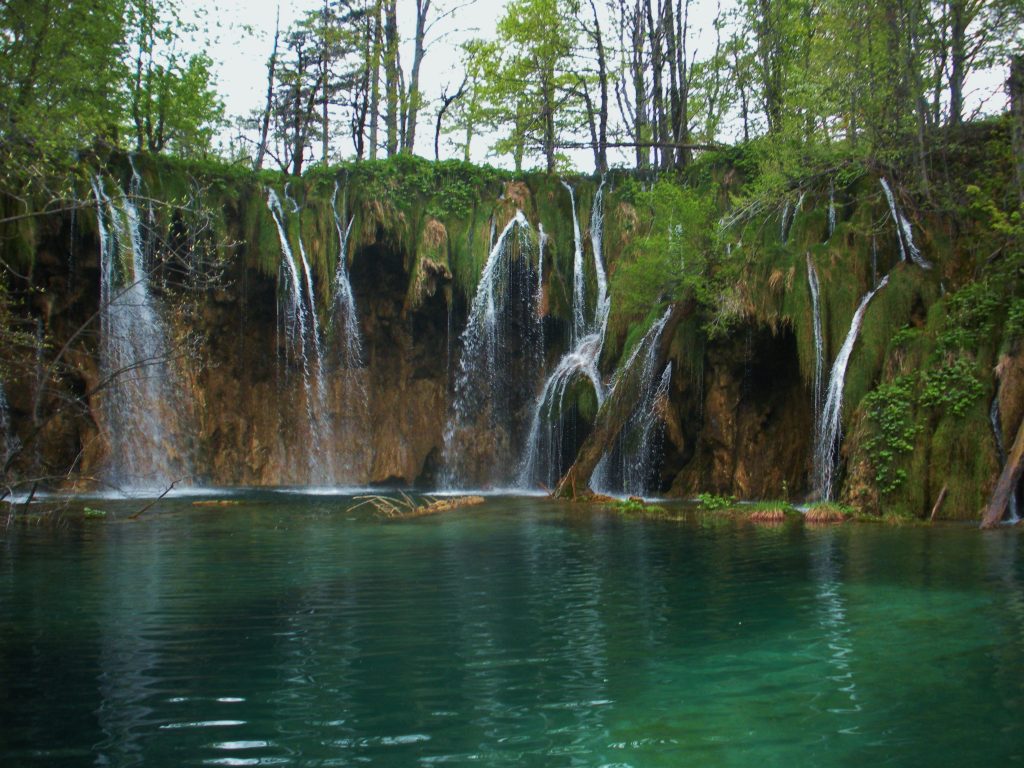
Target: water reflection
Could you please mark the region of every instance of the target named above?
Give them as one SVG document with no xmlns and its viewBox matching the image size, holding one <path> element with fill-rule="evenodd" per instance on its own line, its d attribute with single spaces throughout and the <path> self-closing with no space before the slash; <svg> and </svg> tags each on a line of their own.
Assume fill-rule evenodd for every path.
<svg viewBox="0 0 1024 768">
<path fill-rule="evenodd" d="M 737 523 L 714 526 L 628 520 L 536 499 L 494 499 L 470 511 L 402 523 L 381 523 L 368 514 L 346 512 L 345 500 L 270 494 L 215 511 L 173 500 L 139 523 L 114 522 L 55 531 L 14 527 L 0 555 L 0 675 L 12 682 L 0 703 L 0 748 L 8 764 L 176 766 L 186 764 L 408 765 L 440 763 L 501 765 L 855 764 L 913 752 L 923 763 L 1005 763 L 1024 755 L 1024 734 L 1016 714 L 1024 700 L 1024 581 L 1018 533 L 852 527 L 766 529 Z M 972 731 L 979 721 L 994 734 L 980 741 Z"/>
</svg>

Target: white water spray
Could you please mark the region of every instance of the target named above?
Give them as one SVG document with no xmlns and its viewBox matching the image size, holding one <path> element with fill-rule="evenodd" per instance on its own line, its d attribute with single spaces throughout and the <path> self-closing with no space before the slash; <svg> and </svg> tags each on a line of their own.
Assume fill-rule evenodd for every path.
<svg viewBox="0 0 1024 768">
<path fill-rule="evenodd" d="M 157 300 L 151 295 L 148 256 L 143 247 L 137 210 L 129 196 L 119 195 L 117 202 L 106 194 L 102 179 L 93 176 L 91 184 L 97 207 L 97 221 L 100 244 L 100 374 L 106 383 L 103 400 L 107 434 L 110 446 L 106 475 L 112 482 L 133 487 L 153 487 L 184 479 L 189 473 L 188 461 L 181 444 L 181 437 L 173 426 L 183 410 L 167 339 L 168 334 Z M 141 180 L 133 168 L 132 190 L 137 194 Z"/>
<path fill-rule="evenodd" d="M 847 366 L 860 330 L 867 307 L 872 298 L 887 285 L 889 279 L 887 274 L 878 285 L 863 297 L 853 316 L 850 329 L 832 367 L 824 406 L 819 420 L 814 455 L 814 470 L 816 491 L 821 499 L 830 500 L 832 496 L 835 477 L 838 467 L 839 451 L 841 440 L 841 421 L 843 394 Z"/>
<path fill-rule="evenodd" d="M 898 242 L 902 261 L 906 261 L 908 256 L 915 264 L 923 269 L 931 269 L 933 265 L 923 257 L 914 242 L 911 224 L 898 208 L 895 201 L 893 193 L 886 179 L 880 177 L 880 182 L 889 206 L 891 214 L 896 225 Z"/>
<path fill-rule="evenodd" d="M 603 183 L 594 197 L 591 214 L 591 238 L 597 287 L 596 306 L 592 325 L 586 321 L 584 284 L 582 278 L 585 268 L 580 230 L 572 187 L 562 182 L 570 194 L 574 219 L 575 250 L 574 267 L 573 344 L 571 350 L 563 356 L 547 379 L 534 404 L 530 425 L 519 467 L 517 486 L 524 489 L 533 488 L 539 482 L 551 487 L 560 478 L 567 414 L 563 409 L 567 389 L 580 378 L 588 380 L 593 387 L 598 408 L 605 400 L 605 389 L 597 367 L 603 346 L 610 306 L 602 254 L 603 214 Z"/>
<path fill-rule="evenodd" d="M 624 379 L 635 366 L 640 365 L 639 379 L 633 408 L 614 444 L 608 448 L 597 465 L 590 479 L 590 486 L 597 492 L 645 496 L 651 491 L 651 479 L 657 471 L 664 423 L 660 409 L 667 395 L 672 375 L 672 364 L 667 364 L 659 377 L 657 373 L 658 352 L 662 335 L 671 314 L 670 307 L 636 345 L 627 359 L 616 371 L 608 398 L 612 398 Z"/>
<path fill-rule="evenodd" d="M 812 303 L 813 336 L 815 349 L 815 371 L 813 388 L 814 402 L 815 434 L 818 434 L 818 423 L 821 417 L 822 405 L 822 397 L 823 359 L 824 355 L 822 325 L 820 305 L 820 290 L 818 274 L 810 253 L 806 256 L 807 264 L 807 274 Z"/>
<path fill-rule="evenodd" d="M 444 433 L 444 485 L 452 488 L 477 479 L 463 461 L 469 446 L 456 445 L 463 430 L 478 424 L 479 418 L 488 417 L 494 440 L 501 438 L 512 441 L 512 414 L 519 406 L 516 387 L 526 383 L 514 366 L 523 363 L 525 371 L 537 371 L 540 366 L 540 344 L 541 322 L 537 302 L 539 298 L 536 285 L 530 279 L 530 256 L 533 245 L 532 228 L 521 210 L 517 212 L 494 241 L 482 272 L 470 309 L 467 325 L 460 338 L 461 348 L 455 381 L 453 402 Z M 521 355 L 512 354 L 514 345 L 519 345 Z M 499 482 L 508 478 L 491 477 L 486 480 Z M 502 468 L 494 466 L 490 471 L 502 474 Z"/>
</svg>

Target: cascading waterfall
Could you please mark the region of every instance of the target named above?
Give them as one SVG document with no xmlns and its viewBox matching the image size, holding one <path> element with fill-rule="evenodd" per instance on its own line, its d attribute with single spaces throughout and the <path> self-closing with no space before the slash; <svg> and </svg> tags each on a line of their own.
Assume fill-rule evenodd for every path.
<svg viewBox="0 0 1024 768">
<path fill-rule="evenodd" d="M 818 434 L 818 423 L 821 417 L 822 407 L 822 393 L 823 361 L 824 355 L 822 325 L 820 306 L 820 290 L 818 274 L 810 253 L 806 255 L 808 281 L 812 302 L 812 316 L 815 351 L 814 404 L 815 434 Z"/>
<path fill-rule="evenodd" d="M 339 186 L 336 181 L 331 203 L 335 226 L 339 241 L 337 260 L 332 288 L 332 301 L 327 334 L 331 342 L 327 355 L 344 385 L 344 404 L 334 425 L 337 431 L 333 435 L 335 439 L 340 437 L 344 446 L 356 446 L 361 444 L 360 431 L 364 426 L 369 410 L 369 398 L 363 368 L 363 342 L 355 299 L 350 279 L 347 260 L 354 216 L 349 217 L 347 224 L 343 224 L 346 205 L 342 204 L 343 212 L 339 213 L 337 206 Z M 343 470 L 347 476 L 352 476 L 352 450 L 346 450 L 341 457 L 344 461 Z"/>
<path fill-rule="evenodd" d="M 788 241 L 789 227 L 791 222 L 790 215 L 790 204 L 787 200 L 784 205 L 780 222 L 780 242 L 784 244 Z"/>
<path fill-rule="evenodd" d="M 460 434 L 487 418 L 493 441 L 510 447 L 513 441 L 512 415 L 521 405 L 519 387 L 533 387 L 528 374 L 539 369 L 541 357 L 540 341 L 542 330 L 536 287 L 531 274 L 531 255 L 534 241 L 532 228 L 521 210 L 517 212 L 494 242 L 484 267 L 472 302 L 466 327 L 460 337 L 460 350 L 452 406 L 444 433 L 444 485 L 456 487 L 474 480 L 474 473 L 466 464 L 467 455 L 472 453 L 472 436 Z M 484 479 L 490 482 L 502 482 L 508 479 L 492 461 L 490 471 L 496 475 Z"/>
<path fill-rule="evenodd" d="M 569 193 L 570 197 L 574 236 L 573 287 L 573 299 L 572 304 L 573 322 L 571 331 L 570 344 L 573 348 L 582 339 L 586 332 L 585 309 L 586 300 L 585 291 L 585 267 L 583 245 L 581 231 L 577 213 L 574 189 L 563 180 L 562 184 Z"/>
<path fill-rule="evenodd" d="M 590 478 L 590 486 L 597 492 L 645 496 L 651 492 L 651 481 L 657 472 L 664 425 L 661 409 L 671 384 L 672 364 L 667 364 L 659 377 L 657 371 L 659 343 L 671 313 L 670 308 L 646 333 L 614 376 L 609 397 L 614 397 L 617 388 L 636 364 L 641 366 L 633 410 L 613 445 L 605 452 Z"/>
<path fill-rule="evenodd" d="M 597 291 L 594 313 L 591 323 L 587 320 L 585 288 L 585 267 L 581 230 L 576 213 L 575 197 L 572 188 L 563 182 L 570 195 L 574 220 L 574 248 L 573 346 L 561 359 L 547 379 L 534 404 L 530 425 L 519 468 L 517 486 L 526 489 L 533 488 L 539 483 L 551 488 L 560 477 L 562 467 L 567 415 L 563 409 L 566 392 L 573 383 L 583 377 L 593 386 L 598 408 L 605 401 L 605 389 L 597 366 L 603 346 L 610 308 L 610 299 L 607 292 L 607 279 L 602 259 L 603 209 L 603 181 L 594 197 L 591 214 L 591 236 Z"/>
<path fill-rule="evenodd" d="M 889 206 L 892 217 L 896 225 L 897 237 L 902 261 L 906 261 L 909 253 L 910 258 L 915 264 L 923 269 L 931 269 L 933 264 L 924 259 L 914 242 L 911 224 L 898 208 L 895 201 L 893 193 L 886 179 L 880 177 L 880 182 Z"/>
<path fill-rule="evenodd" d="M 832 367 L 824 406 L 819 418 L 815 444 L 814 461 L 815 489 L 820 498 L 827 500 L 831 499 L 838 462 L 841 439 L 841 416 L 845 376 L 850 357 L 861 327 L 868 304 L 877 293 L 887 285 L 889 278 L 887 274 L 877 286 L 863 297 L 852 318 L 850 329 Z"/>
<path fill-rule="evenodd" d="M 989 416 L 1001 470 L 1005 466 L 1007 459 L 1002 433 L 1001 415 L 999 403 L 998 388 L 991 403 Z M 1007 509 L 1008 522 L 1015 523 L 1019 521 L 1019 508 L 1016 489 L 1010 494 Z"/>
<path fill-rule="evenodd" d="M 285 215 L 279 198 L 273 189 L 268 189 L 267 205 L 277 228 L 281 249 L 280 273 L 282 284 L 281 296 L 283 303 L 279 310 L 286 338 L 285 358 L 298 363 L 302 373 L 309 440 L 306 453 L 307 482 L 327 483 L 335 480 L 333 456 L 333 422 L 330 418 L 322 339 L 315 309 L 315 294 L 312 274 L 301 238 L 299 238 L 299 263 L 303 269 L 301 275 L 288 239 L 285 224 Z M 299 206 L 286 193 L 286 198 L 295 211 Z"/>
<path fill-rule="evenodd" d="M 339 250 L 333 284 L 333 299 L 330 323 L 331 334 L 336 340 L 340 366 L 346 369 L 356 369 L 362 364 L 363 342 L 358 320 L 357 309 L 348 271 L 347 259 L 349 239 L 354 221 L 354 216 L 349 218 L 347 225 L 343 226 L 343 216 L 338 212 L 336 203 L 338 191 L 338 186 L 336 182 L 332 199 L 332 208 L 335 225 L 339 240 Z"/>
<path fill-rule="evenodd" d="M 101 324 L 100 369 L 105 386 L 103 402 L 110 447 L 107 472 L 109 481 L 128 486 L 163 485 L 184 479 L 190 470 L 173 423 L 183 410 L 180 396 L 174 384 L 179 378 L 173 372 L 167 331 L 157 303 L 150 291 L 148 254 L 143 249 L 137 210 L 129 196 L 121 194 L 116 203 L 105 191 L 101 178 L 93 176 L 91 183 L 97 206 L 97 220 L 100 245 L 100 288 Z M 136 194 L 141 180 L 134 172 L 132 186 Z"/>
<path fill-rule="evenodd" d="M 539 483 L 551 488 L 560 478 L 563 461 L 565 421 L 567 415 L 563 410 L 565 395 L 570 385 L 582 376 L 589 380 L 595 392 L 598 409 L 604 403 L 604 389 L 597 366 L 597 362 L 603 345 L 603 335 L 592 334 L 583 338 L 578 346 L 562 357 L 546 381 L 542 390 L 535 403 L 525 447 L 525 452 L 520 464 L 517 486 L 525 489 L 533 488 Z"/>
<path fill-rule="evenodd" d="M 828 225 L 828 239 L 830 240 L 834 233 L 837 222 L 837 211 L 835 201 L 835 196 L 834 183 L 830 181 L 829 192 Z"/>
</svg>

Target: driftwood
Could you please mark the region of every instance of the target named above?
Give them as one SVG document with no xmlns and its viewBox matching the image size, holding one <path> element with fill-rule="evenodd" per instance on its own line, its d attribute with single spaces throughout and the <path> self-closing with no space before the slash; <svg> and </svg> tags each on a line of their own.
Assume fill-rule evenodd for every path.
<svg viewBox="0 0 1024 768">
<path fill-rule="evenodd" d="M 939 495 L 931 511 L 930 517 L 930 521 L 934 521 L 944 502 L 948 491 L 948 486 L 944 485 L 941 490 Z"/>
<path fill-rule="evenodd" d="M 179 480 L 175 480 L 157 497 L 126 518 L 129 520 L 137 520 L 140 516 L 151 508 L 162 499 L 178 484 Z"/>
<path fill-rule="evenodd" d="M 981 528 L 986 529 L 994 528 L 1001 522 L 1012 495 L 1016 490 L 1024 473 L 1024 420 L 1018 428 L 1014 443 L 1007 457 L 1006 462 L 994 489 L 989 503 L 983 514 Z"/>
<path fill-rule="evenodd" d="M 403 492 L 399 492 L 399 498 L 376 495 L 355 497 L 360 502 L 348 508 L 348 512 L 366 505 L 372 506 L 378 515 L 390 519 L 407 519 L 432 515 L 450 511 L 461 507 L 478 505 L 484 503 L 485 499 L 481 496 L 469 496 L 445 498 L 426 497 L 426 503 L 417 505 L 413 499 Z"/>
</svg>

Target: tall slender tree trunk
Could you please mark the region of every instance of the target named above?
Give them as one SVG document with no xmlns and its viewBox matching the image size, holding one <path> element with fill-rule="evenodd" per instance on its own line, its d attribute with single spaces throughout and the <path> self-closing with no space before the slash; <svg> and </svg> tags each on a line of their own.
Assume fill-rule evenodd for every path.
<svg viewBox="0 0 1024 768">
<path fill-rule="evenodd" d="M 270 119 L 273 106 L 273 96 L 276 73 L 276 68 L 280 31 L 280 9 L 278 6 L 273 46 L 271 55 L 267 65 L 267 87 L 264 111 L 262 116 L 261 135 L 254 166 L 256 170 L 261 169 L 268 149 Z"/>
<path fill-rule="evenodd" d="M 666 158 L 670 156 L 670 152 L 666 152 L 665 145 L 670 144 L 665 117 L 664 104 L 663 71 L 664 61 L 660 17 L 656 23 L 652 10 L 650 0 L 648 0 L 646 10 L 649 42 L 651 50 L 652 82 L 652 119 L 654 142 L 662 146 L 654 148 L 655 162 L 663 169 L 667 168 Z"/>
<path fill-rule="evenodd" d="M 375 160 L 378 152 L 379 138 L 380 98 L 380 75 L 382 52 L 382 26 L 381 22 L 382 0 L 374 0 L 371 23 L 372 53 L 369 65 L 370 75 L 370 96 L 369 119 L 370 126 L 369 147 L 369 160 Z"/>
<path fill-rule="evenodd" d="M 644 0 L 636 0 L 632 21 L 631 33 L 633 54 L 631 61 L 631 72 L 636 103 L 635 114 L 636 165 L 638 170 L 646 170 L 650 164 L 650 148 L 647 143 L 653 138 L 650 134 L 649 109 L 645 79 L 644 52 L 645 47 L 644 18 L 642 11 Z"/>
<path fill-rule="evenodd" d="M 594 0 L 590 0 L 594 23 L 594 40 L 597 58 L 599 85 L 599 97 L 598 120 L 595 153 L 595 169 L 597 173 L 603 174 L 608 170 L 607 149 L 608 103 L 608 77 L 606 53 L 598 14 Z"/>
<path fill-rule="evenodd" d="M 953 0 L 950 6 L 951 17 L 950 26 L 950 74 L 949 79 L 950 101 L 948 121 L 950 125 L 959 125 L 962 121 L 964 97 L 963 93 L 966 74 L 967 53 L 966 48 L 966 30 L 968 19 L 964 5 L 964 0 Z"/>
<path fill-rule="evenodd" d="M 1024 206 L 1024 54 L 1017 54 L 1011 60 L 1009 78 L 1007 84 L 1010 100 L 1011 124 L 1011 137 L 1013 150 L 1015 157 L 1015 178 L 1020 202 Z"/>
<path fill-rule="evenodd" d="M 414 55 L 411 68 L 408 94 L 407 125 L 405 134 L 404 151 L 410 153 L 414 151 L 417 121 L 422 99 L 419 87 L 420 71 L 421 65 L 425 52 L 426 19 L 429 12 L 431 0 L 417 0 L 417 20 L 414 47 Z"/>
<path fill-rule="evenodd" d="M 400 86 L 399 43 L 396 6 L 398 0 L 385 0 L 384 46 L 385 94 L 386 101 L 385 110 L 386 143 L 388 157 L 395 155 L 399 148 L 399 112 Z"/>
<path fill-rule="evenodd" d="M 321 161 L 326 167 L 329 159 L 329 105 L 330 83 L 330 48 L 328 39 L 329 5 L 329 0 L 324 0 L 322 15 L 322 37 L 321 44 L 322 48 L 320 60 L 321 70 Z"/>
</svg>

